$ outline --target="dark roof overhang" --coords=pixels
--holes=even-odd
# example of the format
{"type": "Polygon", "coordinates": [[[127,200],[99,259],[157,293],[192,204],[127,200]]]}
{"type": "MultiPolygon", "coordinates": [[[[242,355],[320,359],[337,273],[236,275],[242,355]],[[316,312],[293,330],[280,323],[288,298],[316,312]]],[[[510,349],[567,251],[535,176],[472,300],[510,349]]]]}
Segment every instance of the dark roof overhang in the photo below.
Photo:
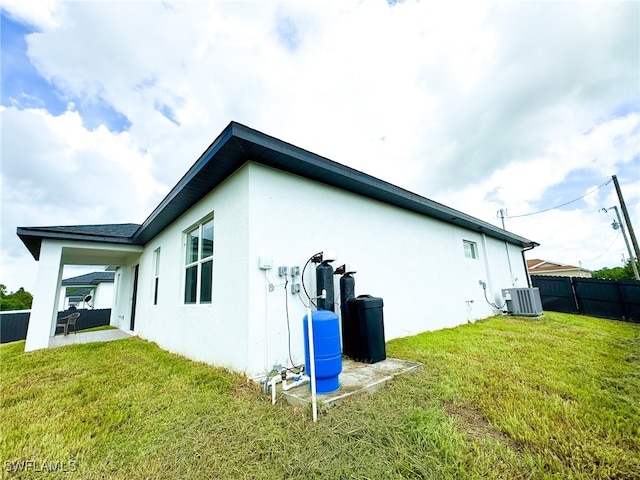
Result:
{"type": "Polygon", "coordinates": [[[537,243],[461,212],[354,169],[308,151],[235,122],[231,122],[169,193],[141,226],[134,236],[134,243],[144,244],[153,238],[248,161],[257,163],[316,181],[438,219],[442,221],[525,247],[539,246],[537,243]]]}
{"type": "Polygon", "coordinates": [[[126,224],[61,227],[19,227],[17,233],[35,258],[39,259],[41,241],[45,238],[139,245],[145,245],[246,163],[253,162],[270,167],[421,214],[527,248],[533,248],[539,244],[493,225],[364,173],[308,151],[235,122],[231,122],[213,142],[141,225],[126,224]]]}
{"type": "Polygon", "coordinates": [[[132,244],[131,239],[134,232],[139,228],[139,224],[106,224],[100,225],[60,226],[38,227],[17,227],[17,234],[36,260],[39,260],[41,245],[43,239],[63,240],[121,244],[132,244]]]}

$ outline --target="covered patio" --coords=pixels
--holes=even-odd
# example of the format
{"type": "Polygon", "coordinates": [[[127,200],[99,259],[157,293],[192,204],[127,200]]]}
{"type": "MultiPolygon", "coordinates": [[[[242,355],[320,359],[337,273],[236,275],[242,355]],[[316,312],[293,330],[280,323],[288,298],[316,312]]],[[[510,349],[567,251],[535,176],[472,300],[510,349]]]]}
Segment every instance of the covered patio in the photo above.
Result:
{"type": "Polygon", "coordinates": [[[132,332],[123,330],[116,328],[113,328],[104,330],[74,333],[66,335],[57,335],[50,338],[48,348],[56,348],[76,344],[80,344],[96,342],[106,342],[129,338],[136,335],[132,332]]]}
{"type": "Polygon", "coordinates": [[[56,347],[67,344],[107,340],[91,340],[95,338],[115,339],[116,336],[128,335],[124,330],[132,330],[135,307],[135,287],[138,261],[144,247],[138,245],[132,245],[129,240],[131,233],[139,226],[132,224],[104,226],[100,225],[73,227],[23,227],[18,229],[18,234],[35,258],[39,261],[36,286],[25,346],[25,351],[56,347]],[[63,270],[66,265],[77,265],[112,266],[116,268],[116,278],[114,288],[114,307],[111,314],[110,325],[118,328],[120,333],[113,330],[55,336],[63,270]]]}

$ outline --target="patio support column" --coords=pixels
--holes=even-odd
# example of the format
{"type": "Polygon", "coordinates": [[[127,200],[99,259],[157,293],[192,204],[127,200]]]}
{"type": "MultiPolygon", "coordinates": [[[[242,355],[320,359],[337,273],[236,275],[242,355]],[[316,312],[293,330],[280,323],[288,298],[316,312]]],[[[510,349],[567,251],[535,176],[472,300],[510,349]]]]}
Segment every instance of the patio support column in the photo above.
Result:
{"type": "Polygon", "coordinates": [[[25,345],[25,351],[31,351],[39,349],[48,348],[50,337],[54,335],[58,309],[59,293],[63,270],[62,257],[62,247],[61,243],[44,240],[41,245],[41,249],[34,295],[25,345]]]}

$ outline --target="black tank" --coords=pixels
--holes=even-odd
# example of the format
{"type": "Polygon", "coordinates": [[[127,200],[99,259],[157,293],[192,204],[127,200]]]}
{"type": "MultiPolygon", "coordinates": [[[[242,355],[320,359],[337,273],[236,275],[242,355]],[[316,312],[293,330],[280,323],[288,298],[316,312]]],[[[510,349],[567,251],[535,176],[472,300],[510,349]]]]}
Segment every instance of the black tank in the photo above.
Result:
{"type": "Polygon", "coordinates": [[[348,303],[348,301],[355,298],[355,280],[353,276],[347,273],[340,277],[340,297],[341,323],[343,350],[346,356],[349,353],[354,351],[354,341],[351,329],[351,324],[348,303]]]}
{"type": "Polygon", "coordinates": [[[326,299],[318,298],[317,303],[318,309],[334,311],[334,291],[333,268],[328,262],[321,262],[316,268],[316,274],[317,296],[321,295],[323,290],[326,290],[326,299]]]}

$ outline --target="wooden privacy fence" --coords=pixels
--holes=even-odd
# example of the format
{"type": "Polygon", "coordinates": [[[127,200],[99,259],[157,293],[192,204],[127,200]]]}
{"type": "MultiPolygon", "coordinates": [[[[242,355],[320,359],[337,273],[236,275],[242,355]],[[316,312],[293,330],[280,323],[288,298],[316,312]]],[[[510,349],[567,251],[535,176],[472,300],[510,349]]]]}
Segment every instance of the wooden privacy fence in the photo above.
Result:
{"type": "MultiPolygon", "coordinates": [[[[10,311],[6,312],[0,312],[0,343],[6,343],[26,339],[27,330],[29,322],[30,311],[19,311],[15,312],[10,311]]],[[[76,326],[78,331],[80,330],[109,325],[111,309],[78,309],[80,316],[77,321],[76,326]]],[[[56,327],[56,334],[62,333],[62,327],[56,327]]],[[[59,317],[68,312],[57,312],[59,317]]]]}
{"type": "Polygon", "coordinates": [[[532,285],[539,288],[542,304],[544,310],[568,313],[580,313],[586,315],[640,323],[640,281],[630,280],[607,280],[587,278],[531,275],[532,285]]]}

